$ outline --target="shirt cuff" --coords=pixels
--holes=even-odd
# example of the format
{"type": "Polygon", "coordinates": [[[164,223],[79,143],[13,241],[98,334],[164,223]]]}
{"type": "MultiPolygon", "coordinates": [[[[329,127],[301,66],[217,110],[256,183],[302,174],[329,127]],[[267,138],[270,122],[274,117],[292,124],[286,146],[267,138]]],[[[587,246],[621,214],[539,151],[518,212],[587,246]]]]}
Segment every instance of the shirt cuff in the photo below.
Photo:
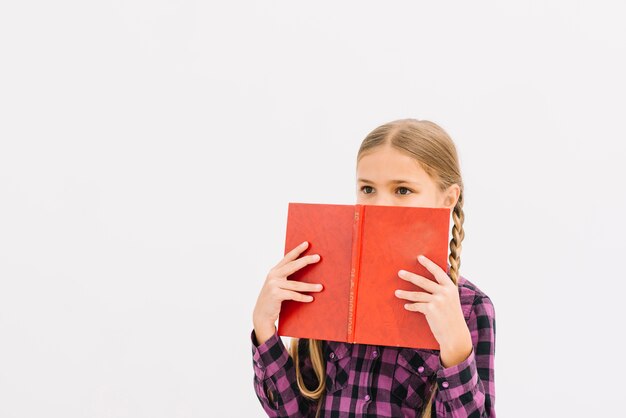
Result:
{"type": "Polygon", "coordinates": [[[266,341],[262,344],[258,344],[255,333],[253,328],[251,335],[252,350],[255,374],[258,379],[261,380],[272,377],[278,371],[284,367],[290,357],[288,352],[277,332],[276,332],[266,341]]]}
{"type": "Polygon", "coordinates": [[[437,382],[439,391],[442,397],[446,401],[457,398],[469,392],[472,392],[477,385],[478,381],[478,376],[474,348],[472,350],[468,357],[462,362],[456,365],[446,368],[440,363],[440,368],[437,372],[437,382]]]}

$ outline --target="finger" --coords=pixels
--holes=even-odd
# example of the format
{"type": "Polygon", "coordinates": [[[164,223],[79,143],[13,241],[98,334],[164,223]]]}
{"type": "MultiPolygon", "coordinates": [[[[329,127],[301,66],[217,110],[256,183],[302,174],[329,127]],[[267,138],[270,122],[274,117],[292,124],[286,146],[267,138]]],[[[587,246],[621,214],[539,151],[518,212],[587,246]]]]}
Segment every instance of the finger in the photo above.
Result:
{"type": "Polygon", "coordinates": [[[408,303],[404,305],[404,308],[409,311],[415,312],[419,312],[425,314],[426,314],[427,304],[428,303],[423,303],[417,302],[419,303],[408,303]]]}
{"type": "Polygon", "coordinates": [[[274,266],[274,269],[277,269],[290,262],[298,258],[299,255],[308,248],[308,242],[304,241],[287,253],[284,257],[279,263],[274,266]]]}
{"type": "Polygon", "coordinates": [[[444,285],[448,285],[453,284],[452,279],[448,276],[446,272],[441,269],[441,267],[423,255],[418,256],[418,260],[435,278],[439,284],[444,285]]]}
{"type": "Polygon", "coordinates": [[[291,300],[301,302],[309,302],[313,301],[313,297],[309,295],[305,295],[294,291],[288,290],[282,290],[280,294],[280,299],[283,300],[291,300]]]}
{"type": "Polygon", "coordinates": [[[320,284],[314,284],[291,280],[286,280],[279,283],[279,287],[283,289],[296,291],[299,292],[320,292],[324,287],[320,284]]]}
{"type": "Polygon", "coordinates": [[[408,271],[404,270],[400,270],[398,274],[399,277],[416,285],[417,286],[430,293],[435,293],[440,285],[424,277],[408,271]]]}
{"type": "Polygon", "coordinates": [[[320,260],[320,256],[317,254],[312,254],[300,258],[296,260],[292,261],[278,269],[276,273],[282,277],[286,277],[290,275],[304,267],[310,264],[318,262],[320,260]]]}
{"type": "Polygon", "coordinates": [[[395,295],[399,298],[414,302],[428,302],[432,299],[432,295],[428,293],[424,292],[418,292],[408,291],[399,289],[395,291],[395,295]]]}

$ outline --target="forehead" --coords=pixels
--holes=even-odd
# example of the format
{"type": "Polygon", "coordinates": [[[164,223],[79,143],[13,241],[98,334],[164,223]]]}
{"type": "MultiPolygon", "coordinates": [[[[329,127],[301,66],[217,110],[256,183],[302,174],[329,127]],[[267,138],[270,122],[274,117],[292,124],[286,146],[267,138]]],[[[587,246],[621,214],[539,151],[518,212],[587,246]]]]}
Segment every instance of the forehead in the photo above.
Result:
{"type": "Polygon", "coordinates": [[[378,183],[386,183],[392,180],[403,180],[423,183],[432,181],[419,162],[414,158],[388,145],[376,148],[364,154],[357,164],[357,178],[364,179],[378,183]]]}

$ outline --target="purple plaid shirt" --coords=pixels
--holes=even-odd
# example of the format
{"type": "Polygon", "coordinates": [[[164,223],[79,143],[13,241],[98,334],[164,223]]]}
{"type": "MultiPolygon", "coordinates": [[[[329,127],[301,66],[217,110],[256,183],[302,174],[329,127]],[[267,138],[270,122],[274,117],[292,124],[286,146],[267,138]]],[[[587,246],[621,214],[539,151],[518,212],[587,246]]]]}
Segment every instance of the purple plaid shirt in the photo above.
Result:
{"type": "MultiPolygon", "coordinates": [[[[438,389],[432,411],[432,417],[495,417],[494,355],[495,351],[495,314],[494,307],[489,297],[468,280],[461,276],[459,280],[460,301],[465,319],[471,334],[473,349],[468,358],[459,364],[445,369],[441,363],[438,350],[432,350],[344,343],[331,341],[323,341],[323,354],[326,361],[326,392],[321,404],[320,417],[418,417],[429,395],[431,386],[436,380],[438,389]]],[[[254,387],[258,398],[269,417],[315,417],[318,402],[310,401],[302,396],[297,386],[294,363],[281,339],[276,333],[262,345],[258,344],[253,330],[251,334],[254,375],[254,387]],[[271,392],[273,400],[269,399],[268,392],[271,392]]],[[[299,346],[300,369],[307,388],[316,388],[318,382],[312,368],[305,339],[301,339],[299,346]]]]}

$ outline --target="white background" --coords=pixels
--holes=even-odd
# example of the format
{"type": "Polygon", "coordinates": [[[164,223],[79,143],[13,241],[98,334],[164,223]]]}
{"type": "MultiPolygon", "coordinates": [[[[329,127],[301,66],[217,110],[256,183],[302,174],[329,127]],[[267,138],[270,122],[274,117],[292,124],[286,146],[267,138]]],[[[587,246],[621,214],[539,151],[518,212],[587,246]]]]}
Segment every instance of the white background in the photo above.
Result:
{"type": "Polygon", "coordinates": [[[3,0],[0,4],[0,417],[146,417],[264,417],[252,386],[251,313],[266,273],[282,257],[288,201],[354,204],[355,152],[368,131],[387,121],[407,117],[433,120],[446,129],[457,143],[466,189],[466,220],[461,272],[491,297],[497,313],[496,408],[500,417],[611,416],[623,398],[624,245],[624,155],[626,95],[626,28],[622,2],[535,1],[513,2],[214,2],[162,0],[56,1],[3,0]]]}

